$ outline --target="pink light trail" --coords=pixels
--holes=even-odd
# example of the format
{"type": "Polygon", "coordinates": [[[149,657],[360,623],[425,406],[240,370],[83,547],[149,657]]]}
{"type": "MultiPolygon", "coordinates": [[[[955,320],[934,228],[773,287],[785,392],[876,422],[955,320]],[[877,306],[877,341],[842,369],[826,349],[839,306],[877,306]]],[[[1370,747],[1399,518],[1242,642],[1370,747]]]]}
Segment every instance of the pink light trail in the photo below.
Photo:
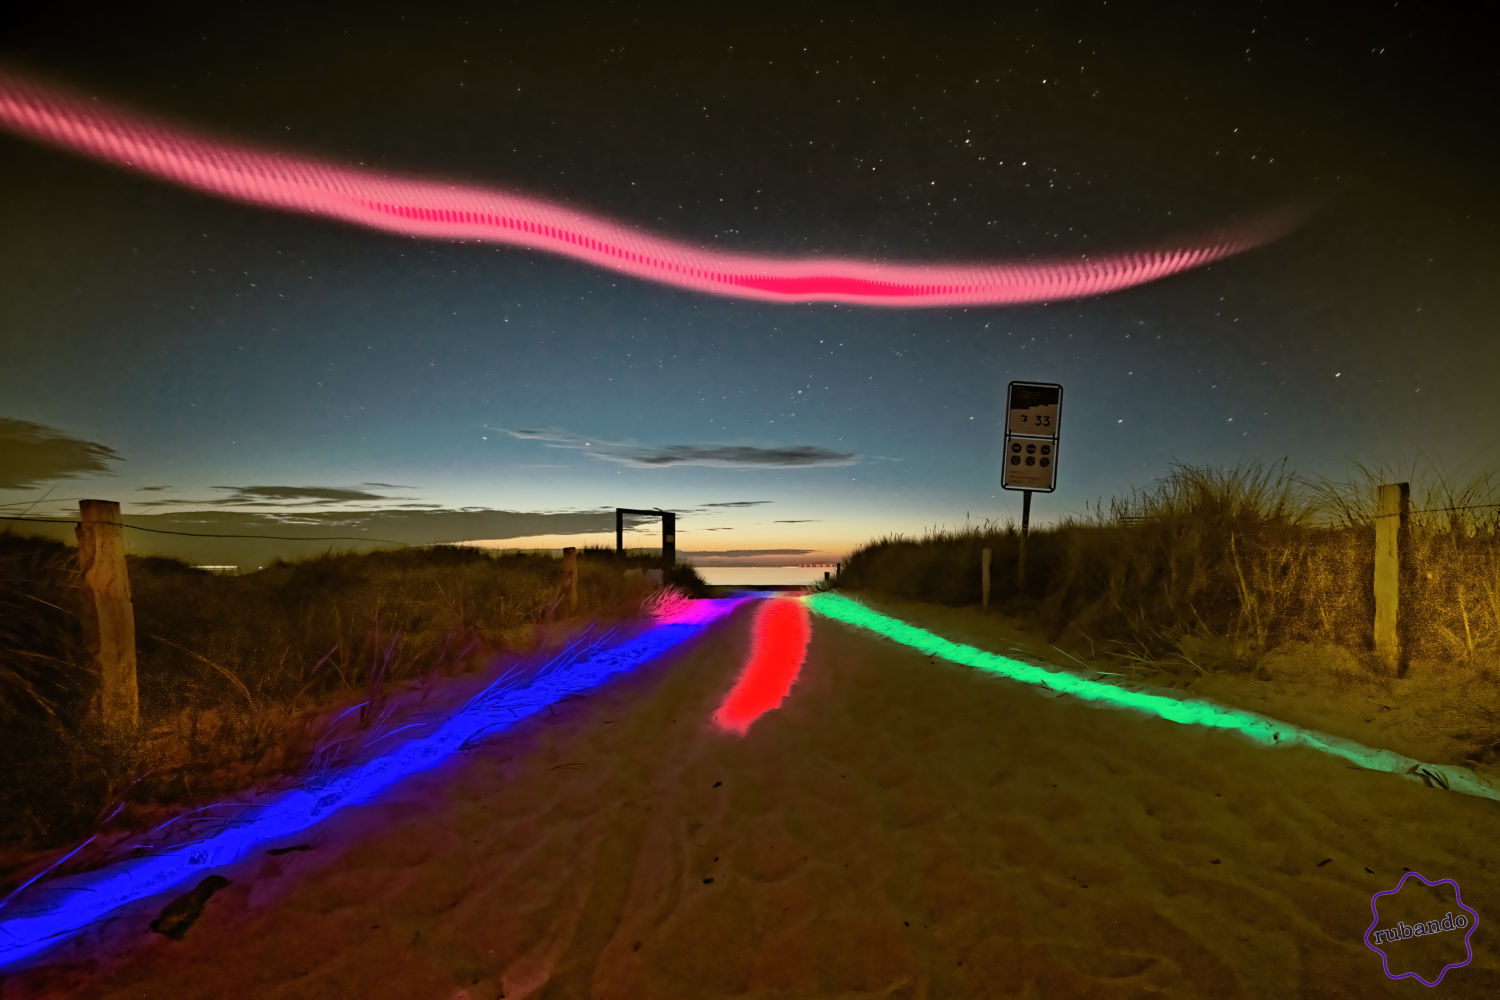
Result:
{"type": "Polygon", "coordinates": [[[538,199],[497,190],[413,178],[389,177],[292,154],[253,149],[206,138],[0,71],[0,124],[21,135],[220,197],[417,237],[507,244],[559,255],[660,284],[722,296],[786,303],[818,301],[889,307],[955,307],[1050,302],[1102,294],[1149,282],[1266,244],[1293,230],[1302,213],[1280,212],[1213,236],[1158,249],[1093,257],[988,263],[879,263],[830,258],[781,258],[706,250],[538,199]]]}

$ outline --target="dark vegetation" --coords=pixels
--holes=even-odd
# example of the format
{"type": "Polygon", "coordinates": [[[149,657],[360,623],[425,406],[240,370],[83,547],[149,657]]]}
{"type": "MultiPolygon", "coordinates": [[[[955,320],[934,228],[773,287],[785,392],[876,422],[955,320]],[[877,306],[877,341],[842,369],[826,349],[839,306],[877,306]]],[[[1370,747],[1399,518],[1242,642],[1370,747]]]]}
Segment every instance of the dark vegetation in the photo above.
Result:
{"type": "MultiPolygon", "coordinates": [[[[1411,477],[1360,469],[1360,482],[1308,482],[1289,473],[1252,466],[1225,471],[1180,466],[1151,487],[1028,535],[1025,588],[1017,587],[1015,569],[1020,538],[1017,526],[990,521],[953,530],[932,530],[922,540],[891,536],[868,544],[848,558],[834,588],[954,606],[981,604],[981,550],[993,549],[991,605],[1045,627],[1051,640],[1095,657],[1108,654],[1132,664],[1169,658],[1199,671],[1252,668],[1269,651],[1289,641],[1335,644],[1369,660],[1373,633],[1374,506],[1377,485],[1411,477]]],[[[1411,657],[1458,663],[1490,676],[1500,664],[1500,490],[1488,475],[1459,488],[1444,482],[1413,489],[1408,572],[1403,581],[1402,600],[1411,657]]]]}
{"type": "MultiPolygon", "coordinates": [[[[504,653],[532,654],[546,631],[567,634],[590,625],[638,621],[649,585],[624,573],[658,565],[651,554],[618,556],[610,549],[580,550],[578,610],[570,617],[563,603],[561,562],[544,554],[495,555],[463,547],[417,548],[279,562],[242,576],[220,575],[161,557],[127,557],[137,634],[141,727],[136,739],[111,739],[91,722],[89,704],[95,689],[81,622],[76,550],[57,541],[0,533],[0,783],[0,847],[12,862],[0,865],[0,896],[9,880],[4,869],[24,869],[26,853],[78,842],[115,814],[149,816],[152,810],[199,804],[258,782],[301,773],[308,767],[316,721],[364,701],[360,722],[390,693],[411,684],[479,669],[504,653]]],[[[695,597],[708,591],[691,566],[678,565],[663,582],[695,597]]]]}

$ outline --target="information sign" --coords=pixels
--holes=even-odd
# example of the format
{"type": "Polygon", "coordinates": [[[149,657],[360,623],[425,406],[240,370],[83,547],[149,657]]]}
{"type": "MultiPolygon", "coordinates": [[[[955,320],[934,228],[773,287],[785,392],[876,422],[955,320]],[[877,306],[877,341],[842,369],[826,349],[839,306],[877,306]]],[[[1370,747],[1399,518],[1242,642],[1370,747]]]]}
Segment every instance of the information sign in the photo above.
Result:
{"type": "Polygon", "coordinates": [[[1006,425],[1002,463],[1002,488],[1009,490],[1050,492],[1055,489],[1059,439],[1062,385],[1049,383],[1011,382],[1008,389],[1006,425]]]}

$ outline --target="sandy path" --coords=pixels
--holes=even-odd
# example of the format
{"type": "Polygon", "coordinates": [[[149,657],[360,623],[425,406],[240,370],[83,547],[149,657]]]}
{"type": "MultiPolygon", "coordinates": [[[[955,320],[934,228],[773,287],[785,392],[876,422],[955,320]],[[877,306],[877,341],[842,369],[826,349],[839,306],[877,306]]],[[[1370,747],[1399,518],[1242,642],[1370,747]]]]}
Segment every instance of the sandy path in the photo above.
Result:
{"type": "MultiPolygon", "coordinates": [[[[313,850],[245,859],[182,942],[162,940],[144,930],[162,901],[112,920],[107,936],[138,943],[132,957],[110,968],[55,967],[12,978],[2,996],[28,997],[65,988],[76,997],[505,997],[705,1000],[716,997],[1271,997],[1500,996],[1498,941],[1487,920],[1500,913],[1500,874],[1492,860],[1500,824],[1496,803],[1443,792],[1298,749],[1264,752],[1232,736],[1085,706],[925,657],[815,617],[807,665],[787,705],[759,720],[744,739],[722,734],[708,722],[748,651],[753,604],[678,652],[401,788],[377,805],[351,808],[302,838],[313,850]],[[1388,980],[1362,940],[1373,892],[1393,887],[1405,868],[1456,880],[1480,917],[1471,966],[1451,971],[1437,990],[1388,980]]],[[[101,946],[97,935],[59,956],[73,963],[101,946]]]]}

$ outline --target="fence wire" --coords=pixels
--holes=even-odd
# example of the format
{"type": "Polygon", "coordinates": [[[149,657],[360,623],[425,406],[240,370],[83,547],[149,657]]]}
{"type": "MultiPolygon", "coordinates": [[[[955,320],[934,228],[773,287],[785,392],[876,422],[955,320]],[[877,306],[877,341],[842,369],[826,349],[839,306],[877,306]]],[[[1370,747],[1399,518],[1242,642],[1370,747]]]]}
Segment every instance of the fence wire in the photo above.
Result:
{"type": "MultiPolygon", "coordinates": [[[[319,541],[335,541],[339,540],[382,543],[412,548],[412,543],[366,536],[290,536],[259,534],[207,533],[189,532],[152,528],[120,522],[121,527],[144,532],[190,537],[243,539],[258,540],[319,541]]],[[[0,520],[80,525],[82,521],[76,519],[54,518],[22,517],[7,515],[0,515],[0,520]]]]}

